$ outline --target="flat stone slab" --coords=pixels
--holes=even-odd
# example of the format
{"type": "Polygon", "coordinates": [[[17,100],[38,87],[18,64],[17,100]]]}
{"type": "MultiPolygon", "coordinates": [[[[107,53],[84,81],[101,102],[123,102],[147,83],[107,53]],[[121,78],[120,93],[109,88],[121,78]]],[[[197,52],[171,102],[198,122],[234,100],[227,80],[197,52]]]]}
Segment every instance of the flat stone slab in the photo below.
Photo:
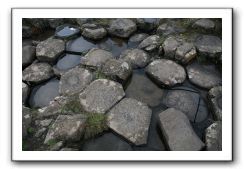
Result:
{"type": "Polygon", "coordinates": [[[56,28],[55,35],[55,37],[66,40],[69,39],[71,39],[78,36],[80,33],[80,29],[78,27],[71,25],[69,25],[65,24],[67,25],[62,25],[56,28]]]}
{"type": "Polygon", "coordinates": [[[59,84],[59,80],[55,79],[53,79],[43,84],[38,85],[33,88],[30,94],[29,101],[29,105],[33,108],[38,108],[48,106],[50,102],[51,101],[57,96],[59,95],[58,90],[59,84]]]}
{"type": "Polygon", "coordinates": [[[91,49],[96,47],[96,45],[92,42],[85,39],[81,36],[82,37],[79,37],[73,40],[68,41],[66,44],[66,51],[73,53],[77,53],[82,54],[86,53],[91,49]]]}
{"type": "Polygon", "coordinates": [[[56,60],[65,50],[65,43],[64,41],[59,39],[54,39],[50,38],[46,40],[39,43],[38,44],[36,48],[36,57],[39,59],[37,60],[43,61],[52,62],[56,60]]]}
{"type": "Polygon", "coordinates": [[[151,110],[146,104],[130,98],[125,98],[116,105],[109,111],[107,121],[108,121],[108,125],[111,129],[131,142],[136,145],[142,145],[147,143],[148,132],[151,118],[152,111],[151,110]]]}
{"type": "Polygon", "coordinates": [[[89,70],[82,68],[78,67],[74,67],[76,68],[71,69],[62,75],[60,79],[59,86],[59,93],[62,95],[72,95],[78,93],[79,93],[84,90],[86,86],[90,84],[93,79],[93,75],[89,70]]]}
{"type": "Polygon", "coordinates": [[[124,97],[125,95],[122,85],[116,82],[110,80],[104,79],[99,79],[94,81],[88,86],[86,88],[80,95],[80,101],[81,105],[86,112],[101,113],[105,113],[114,105],[124,97]]]}
{"type": "Polygon", "coordinates": [[[116,81],[118,81],[122,83],[123,84],[128,80],[132,73],[132,67],[127,62],[120,59],[119,60],[115,59],[109,59],[109,61],[108,59],[104,65],[103,64],[102,71],[105,75],[110,77],[116,81]]]}
{"type": "Polygon", "coordinates": [[[150,52],[154,50],[159,47],[160,43],[160,37],[157,35],[152,35],[150,36],[145,39],[139,44],[138,48],[143,49],[146,51],[150,52]]]}
{"type": "Polygon", "coordinates": [[[83,145],[82,150],[85,151],[132,151],[132,149],[130,145],[125,141],[112,133],[107,133],[100,136],[91,140],[89,140],[83,145]]]}
{"type": "Polygon", "coordinates": [[[203,88],[210,89],[215,86],[221,85],[222,81],[220,72],[216,69],[214,65],[201,65],[197,63],[193,63],[193,64],[187,66],[186,68],[189,80],[190,80],[190,82],[198,86],[203,88]]]}
{"type": "Polygon", "coordinates": [[[105,50],[93,48],[93,49],[90,50],[85,56],[81,58],[81,64],[87,66],[91,67],[92,68],[101,68],[105,62],[109,59],[112,59],[113,57],[112,53],[105,50]]]}
{"type": "Polygon", "coordinates": [[[22,66],[25,66],[23,67],[27,66],[33,62],[35,58],[36,53],[36,49],[35,46],[27,45],[25,46],[23,46],[22,49],[22,66]]]}
{"type": "Polygon", "coordinates": [[[110,25],[108,29],[110,34],[116,36],[123,38],[127,38],[128,37],[137,30],[137,26],[136,25],[133,21],[129,19],[119,18],[120,19],[116,19],[112,21],[111,21],[110,25]]]}
{"type": "Polygon", "coordinates": [[[86,119],[86,116],[79,114],[75,115],[59,115],[56,120],[51,127],[50,127],[45,139],[44,144],[48,144],[49,142],[53,140],[58,141],[79,141],[81,138],[84,131],[86,119]]]}
{"type": "Polygon", "coordinates": [[[210,30],[214,30],[215,26],[215,22],[211,20],[206,18],[203,18],[198,20],[191,26],[194,28],[205,30],[208,30],[206,31],[210,30]]]}
{"type": "Polygon", "coordinates": [[[95,29],[89,28],[84,28],[83,33],[82,31],[82,36],[86,37],[86,38],[94,40],[98,40],[104,38],[107,34],[107,33],[106,29],[102,28],[93,28],[95,29]]]}
{"type": "Polygon", "coordinates": [[[222,125],[220,121],[216,121],[218,122],[215,122],[211,125],[205,130],[205,134],[206,150],[209,151],[222,151],[222,125]]]}
{"type": "Polygon", "coordinates": [[[200,55],[204,57],[208,57],[212,58],[219,57],[221,54],[222,56],[222,41],[219,37],[210,35],[201,35],[203,36],[200,36],[196,39],[195,44],[199,55],[200,55]]]}
{"type": "Polygon", "coordinates": [[[152,62],[146,67],[146,71],[147,75],[161,85],[165,85],[166,86],[171,87],[177,84],[183,83],[186,77],[186,74],[184,68],[180,65],[170,60],[164,59],[157,59],[152,62]]]}
{"type": "Polygon", "coordinates": [[[204,146],[204,144],[195,133],[186,115],[180,111],[176,109],[172,108],[169,108],[159,114],[159,123],[166,142],[170,150],[175,151],[197,151],[201,150],[204,146]]]}
{"type": "Polygon", "coordinates": [[[163,100],[165,105],[168,107],[177,109],[184,113],[188,117],[191,122],[200,122],[206,119],[208,115],[208,112],[203,110],[207,110],[205,109],[201,109],[202,111],[199,110],[200,99],[201,99],[199,94],[195,92],[193,92],[189,90],[184,90],[178,89],[180,90],[174,89],[176,90],[170,90],[164,98],[163,100]]]}
{"type": "Polygon", "coordinates": [[[208,98],[210,106],[211,109],[214,117],[216,121],[222,121],[222,86],[216,86],[209,90],[208,94],[208,98]]]}
{"type": "Polygon", "coordinates": [[[34,63],[32,64],[23,70],[22,75],[22,80],[25,81],[35,83],[39,83],[41,82],[49,79],[54,75],[52,67],[47,63],[34,63]]]}
{"type": "Polygon", "coordinates": [[[128,43],[129,48],[135,48],[145,39],[149,36],[148,34],[144,33],[140,33],[133,35],[129,38],[128,43]]]}
{"type": "Polygon", "coordinates": [[[26,100],[28,97],[30,90],[29,86],[23,82],[22,83],[22,101],[23,105],[26,101],[26,100]]]}
{"type": "Polygon", "coordinates": [[[125,51],[120,55],[120,59],[122,59],[131,64],[132,68],[136,69],[134,68],[142,68],[144,67],[149,63],[150,59],[149,55],[147,53],[140,49],[129,49],[125,51]]]}

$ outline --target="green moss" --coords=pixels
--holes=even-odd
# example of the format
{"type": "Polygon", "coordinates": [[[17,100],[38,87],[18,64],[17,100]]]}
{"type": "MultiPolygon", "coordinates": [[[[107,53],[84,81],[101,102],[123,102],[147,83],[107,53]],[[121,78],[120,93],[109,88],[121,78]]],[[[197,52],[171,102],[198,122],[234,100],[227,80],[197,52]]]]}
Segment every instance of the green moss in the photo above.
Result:
{"type": "Polygon", "coordinates": [[[74,113],[80,113],[82,112],[82,108],[80,103],[79,98],[78,96],[72,96],[68,102],[62,106],[61,111],[63,113],[71,112],[74,113]]]}
{"type": "Polygon", "coordinates": [[[107,18],[96,18],[95,20],[94,18],[94,23],[98,25],[104,26],[106,26],[104,27],[109,26],[111,19],[107,18]]]}
{"type": "Polygon", "coordinates": [[[108,130],[108,127],[106,123],[106,115],[99,113],[87,113],[87,120],[85,125],[85,129],[84,138],[87,139],[92,138],[96,135],[103,132],[103,131],[108,130]]]}
{"type": "Polygon", "coordinates": [[[27,131],[29,134],[33,134],[35,131],[36,130],[32,127],[29,127],[27,130],[27,131]]]}
{"type": "Polygon", "coordinates": [[[24,139],[22,142],[22,149],[23,151],[27,151],[29,148],[28,144],[24,139]]]}
{"type": "Polygon", "coordinates": [[[102,70],[98,70],[94,72],[95,78],[98,79],[109,79],[108,75],[107,77],[103,72],[100,71],[102,70]]]}
{"type": "Polygon", "coordinates": [[[50,148],[51,147],[55,145],[58,141],[54,139],[52,139],[48,141],[47,144],[50,148]]]}

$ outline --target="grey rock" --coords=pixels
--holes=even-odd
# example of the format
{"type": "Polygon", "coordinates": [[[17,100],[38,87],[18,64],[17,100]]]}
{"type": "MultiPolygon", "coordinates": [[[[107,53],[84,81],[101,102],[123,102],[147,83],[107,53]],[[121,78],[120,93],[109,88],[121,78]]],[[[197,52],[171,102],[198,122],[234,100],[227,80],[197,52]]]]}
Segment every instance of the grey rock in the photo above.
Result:
{"type": "Polygon", "coordinates": [[[85,151],[132,151],[132,149],[130,145],[125,141],[121,139],[117,136],[116,136],[112,133],[106,133],[99,137],[86,142],[83,146],[82,150],[85,151]]]}
{"type": "Polygon", "coordinates": [[[216,36],[208,35],[204,35],[200,36],[196,39],[195,44],[199,55],[203,57],[208,57],[213,58],[220,57],[221,54],[222,56],[222,40],[216,36]]]}
{"type": "Polygon", "coordinates": [[[195,58],[197,54],[195,46],[194,47],[193,43],[186,43],[188,42],[184,43],[178,47],[177,48],[175,55],[175,59],[180,62],[184,64],[187,64],[188,63],[195,58]]]}
{"type": "Polygon", "coordinates": [[[44,127],[38,130],[37,131],[34,136],[34,137],[38,138],[42,136],[42,134],[43,136],[46,131],[48,129],[44,127]]]}
{"type": "Polygon", "coordinates": [[[48,20],[49,26],[53,29],[55,29],[59,26],[64,24],[64,19],[62,18],[51,18],[49,19],[48,20]]]}
{"type": "Polygon", "coordinates": [[[215,122],[211,125],[205,130],[205,134],[206,150],[209,151],[222,151],[222,126],[221,122],[217,121],[218,122],[215,122]]]}
{"type": "Polygon", "coordinates": [[[79,151],[79,150],[75,148],[70,148],[66,147],[64,148],[63,148],[59,151],[79,151]]]}
{"type": "Polygon", "coordinates": [[[177,49],[177,48],[180,44],[180,43],[175,37],[171,36],[167,38],[166,38],[163,44],[164,54],[164,56],[168,58],[173,59],[175,58],[175,53],[177,49]]]}
{"type": "Polygon", "coordinates": [[[35,121],[35,125],[42,127],[48,127],[51,123],[53,120],[54,119],[45,119],[43,120],[37,120],[35,121]]]}
{"type": "Polygon", "coordinates": [[[214,117],[216,121],[222,121],[222,86],[216,86],[209,90],[208,94],[208,98],[210,106],[211,109],[214,117]]]}
{"type": "Polygon", "coordinates": [[[86,18],[78,18],[77,17],[76,22],[79,26],[81,26],[86,23],[87,23],[88,19],[86,18]]]}
{"type": "Polygon", "coordinates": [[[29,107],[22,106],[22,138],[25,138],[26,137],[28,133],[28,129],[30,126],[32,118],[31,113],[31,109],[27,108],[29,107]]]}
{"type": "Polygon", "coordinates": [[[170,150],[175,151],[197,151],[201,150],[204,146],[204,144],[198,137],[195,133],[186,115],[180,111],[176,109],[172,108],[169,108],[159,114],[159,122],[162,133],[168,146],[170,150]]]}
{"type": "Polygon", "coordinates": [[[47,63],[33,63],[33,64],[24,69],[22,73],[22,80],[25,81],[29,82],[38,83],[49,79],[54,75],[53,72],[52,67],[47,63]]]}
{"type": "Polygon", "coordinates": [[[91,72],[86,69],[77,67],[74,68],[68,71],[62,75],[59,84],[59,93],[62,95],[72,95],[81,92],[86,86],[90,84],[90,83],[93,79],[93,76],[91,72]]]}
{"type": "Polygon", "coordinates": [[[136,23],[139,29],[147,32],[151,31],[157,27],[158,23],[158,19],[154,18],[137,18],[136,21],[136,23]]]}
{"type": "Polygon", "coordinates": [[[54,39],[50,38],[46,40],[39,43],[36,48],[36,54],[37,58],[41,61],[45,61],[50,62],[54,61],[63,53],[65,49],[65,45],[64,41],[59,39],[54,39]]]}
{"type": "Polygon", "coordinates": [[[149,36],[148,34],[144,33],[137,33],[139,34],[135,34],[130,37],[128,41],[128,47],[131,48],[137,48],[140,43],[149,36]]]}
{"type": "Polygon", "coordinates": [[[149,63],[150,59],[149,55],[147,53],[140,49],[129,49],[125,51],[120,55],[120,59],[122,59],[129,63],[132,67],[133,69],[138,68],[142,68],[144,67],[149,63]]]}
{"type": "Polygon", "coordinates": [[[100,79],[93,81],[80,95],[80,101],[81,105],[86,112],[104,113],[108,110],[125,96],[125,94],[122,85],[116,82],[110,80],[104,79],[100,79]]]}
{"type": "Polygon", "coordinates": [[[158,35],[166,37],[166,36],[174,34],[181,33],[185,32],[185,29],[182,27],[174,24],[164,23],[160,25],[157,29],[157,33],[158,35]]]}
{"type": "Polygon", "coordinates": [[[76,114],[78,115],[59,115],[54,123],[50,128],[47,134],[45,139],[44,144],[49,144],[47,143],[51,140],[66,141],[79,141],[84,131],[85,126],[84,124],[86,120],[86,116],[85,116],[81,114],[76,114]]]}
{"type": "Polygon", "coordinates": [[[89,39],[96,40],[98,40],[104,38],[107,34],[107,33],[106,29],[102,28],[90,29],[92,28],[84,28],[83,32],[82,33],[83,36],[89,39]]]}
{"type": "Polygon", "coordinates": [[[110,31],[108,32],[112,35],[124,38],[127,38],[133,33],[137,30],[137,26],[136,25],[133,21],[129,19],[120,18],[112,21],[111,22],[111,23],[108,30],[110,31]]]}
{"type": "Polygon", "coordinates": [[[22,29],[22,38],[30,38],[32,36],[32,32],[31,27],[27,26],[24,26],[23,24],[22,29]]]}
{"type": "Polygon", "coordinates": [[[96,46],[95,44],[85,39],[82,36],[73,40],[68,41],[66,44],[66,51],[74,53],[83,54],[87,53],[90,49],[95,48],[96,46]]]}
{"type": "Polygon", "coordinates": [[[26,100],[28,97],[30,90],[28,85],[22,82],[22,101],[23,105],[26,101],[26,100]]]}
{"type": "Polygon", "coordinates": [[[143,49],[150,52],[154,50],[159,47],[160,43],[160,37],[157,35],[152,35],[150,36],[145,39],[139,44],[138,48],[143,49]]]}
{"type": "Polygon", "coordinates": [[[81,64],[89,67],[97,69],[97,68],[101,68],[105,62],[109,59],[112,59],[113,58],[112,53],[102,49],[101,49],[94,48],[90,50],[85,56],[81,58],[81,64]]]}
{"type": "Polygon", "coordinates": [[[109,59],[103,66],[101,71],[107,76],[116,81],[117,80],[123,84],[128,80],[132,73],[132,67],[127,62],[120,59],[109,59]]]}
{"type": "Polygon", "coordinates": [[[40,33],[44,31],[48,28],[49,28],[48,20],[45,18],[26,18],[25,20],[27,21],[29,25],[31,25],[32,28],[35,28],[36,32],[35,30],[35,34],[36,34],[40,33]]]}
{"type": "Polygon", "coordinates": [[[212,20],[205,18],[201,19],[200,19],[195,22],[192,26],[194,28],[206,30],[214,30],[215,26],[214,20],[213,22],[212,20]]]}
{"type": "Polygon", "coordinates": [[[60,141],[55,144],[56,145],[51,146],[50,151],[58,151],[63,147],[64,143],[63,141],[60,141]]]}
{"type": "Polygon", "coordinates": [[[212,87],[220,85],[222,80],[221,79],[221,75],[215,67],[214,65],[202,65],[195,63],[192,64],[187,66],[186,70],[187,70],[188,77],[191,83],[192,83],[200,87],[208,89],[212,88],[212,87]]]}
{"type": "Polygon", "coordinates": [[[55,33],[55,37],[61,39],[65,40],[69,40],[75,38],[80,35],[80,28],[77,27],[73,25],[65,24],[64,25],[58,26],[56,29],[55,33]]]}
{"type": "Polygon", "coordinates": [[[136,145],[142,145],[147,143],[148,133],[151,117],[152,112],[150,108],[144,103],[138,101],[134,99],[129,98],[125,98],[116,105],[108,112],[108,116],[107,120],[108,125],[111,129],[131,142],[136,145]]]}
{"type": "Polygon", "coordinates": [[[36,52],[36,48],[34,46],[26,45],[27,46],[22,47],[22,66],[24,66],[24,67],[29,65],[30,64],[34,61],[36,52]]]}
{"type": "Polygon", "coordinates": [[[148,76],[152,78],[154,80],[161,85],[163,85],[171,87],[177,84],[183,83],[186,77],[186,74],[184,68],[178,64],[170,60],[164,59],[157,59],[159,60],[155,60],[149,64],[146,68],[146,72],[148,76]]]}

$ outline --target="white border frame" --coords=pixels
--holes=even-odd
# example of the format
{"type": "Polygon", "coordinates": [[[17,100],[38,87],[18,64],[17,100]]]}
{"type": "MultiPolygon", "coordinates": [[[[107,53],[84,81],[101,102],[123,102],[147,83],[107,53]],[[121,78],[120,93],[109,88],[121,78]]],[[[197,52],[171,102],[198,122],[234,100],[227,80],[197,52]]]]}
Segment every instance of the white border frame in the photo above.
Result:
{"type": "Polygon", "coordinates": [[[129,9],[113,8],[93,9],[89,8],[81,9],[76,8],[72,9],[23,9],[17,8],[12,10],[12,160],[15,161],[232,161],[232,9],[161,9],[157,8],[153,9],[129,9]],[[127,152],[123,151],[112,151],[108,152],[102,151],[22,151],[22,100],[22,56],[22,18],[222,18],[222,75],[222,93],[223,91],[222,106],[222,131],[222,151],[138,151],[131,151],[127,152]]]}

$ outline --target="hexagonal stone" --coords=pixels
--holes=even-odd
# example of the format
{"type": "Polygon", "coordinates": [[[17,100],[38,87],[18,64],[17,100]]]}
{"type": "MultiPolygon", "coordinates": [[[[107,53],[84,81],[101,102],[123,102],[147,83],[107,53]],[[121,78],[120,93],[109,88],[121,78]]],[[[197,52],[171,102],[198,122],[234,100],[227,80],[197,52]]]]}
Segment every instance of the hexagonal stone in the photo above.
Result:
{"type": "Polygon", "coordinates": [[[91,72],[86,69],[77,67],[74,68],[68,71],[62,75],[59,84],[59,93],[62,95],[72,95],[78,93],[80,93],[86,86],[90,84],[90,83],[93,79],[93,76],[91,72]]]}
{"type": "Polygon", "coordinates": [[[212,20],[205,18],[203,18],[198,20],[191,26],[194,28],[206,30],[214,30],[215,26],[214,20],[213,22],[212,20]]]}
{"type": "Polygon", "coordinates": [[[85,151],[132,151],[132,149],[130,145],[125,141],[120,138],[112,133],[107,133],[100,136],[91,140],[89,140],[83,145],[82,150],[85,151]]]}
{"type": "Polygon", "coordinates": [[[26,137],[28,132],[28,128],[30,127],[31,121],[31,117],[32,119],[31,114],[31,109],[27,108],[29,107],[22,106],[22,138],[25,138],[26,137]]]}
{"type": "Polygon", "coordinates": [[[128,41],[128,47],[131,48],[135,48],[145,39],[146,39],[149,35],[145,33],[137,33],[139,34],[135,34],[130,37],[128,41]]]}
{"type": "Polygon", "coordinates": [[[212,58],[219,57],[221,54],[222,56],[222,40],[216,36],[208,35],[203,35],[201,36],[200,36],[196,39],[195,44],[199,55],[200,55],[204,57],[208,57],[212,58]]]}
{"type": "Polygon", "coordinates": [[[83,36],[89,39],[96,40],[98,40],[104,38],[107,34],[107,33],[106,29],[102,28],[93,28],[95,29],[89,28],[84,28],[83,32],[82,33],[83,36]]]}
{"type": "Polygon", "coordinates": [[[80,29],[78,27],[71,25],[64,24],[66,25],[62,25],[56,28],[55,35],[55,37],[65,40],[71,39],[77,37],[80,33],[80,29]]]}
{"type": "Polygon", "coordinates": [[[220,72],[216,69],[214,65],[201,65],[197,63],[193,63],[193,64],[187,66],[186,70],[187,70],[188,77],[191,83],[192,83],[200,87],[208,89],[212,88],[212,87],[220,85],[222,83],[221,76],[220,72]]]}
{"type": "Polygon", "coordinates": [[[164,57],[165,56],[169,58],[174,59],[175,53],[175,52],[177,48],[180,44],[180,43],[175,37],[171,36],[167,38],[166,38],[163,44],[164,53],[164,57]]]}
{"type": "Polygon", "coordinates": [[[212,110],[213,115],[215,119],[215,120],[220,121],[222,121],[222,86],[215,86],[217,87],[213,87],[208,93],[208,98],[211,110],[212,110]]]}
{"type": "Polygon", "coordinates": [[[105,50],[93,48],[93,49],[90,50],[85,56],[81,58],[81,64],[87,66],[91,67],[92,68],[101,68],[104,63],[109,59],[112,59],[113,58],[112,53],[105,50]]]}
{"type": "Polygon", "coordinates": [[[206,150],[209,151],[222,151],[222,126],[221,122],[217,121],[218,122],[215,122],[211,125],[205,130],[205,134],[206,150]]]}
{"type": "Polygon", "coordinates": [[[201,150],[204,146],[204,144],[195,133],[186,115],[180,111],[176,109],[172,108],[169,108],[159,114],[159,122],[161,130],[169,149],[173,151],[197,151],[201,150]]]}
{"type": "Polygon", "coordinates": [[[84,131],[86,119],[86,116],[82,115],[83,114],[79,114],[75,115],[59,115],[56,120],[51,127],[50,127],[45,139],[44,144],[48,144],[51,140],[60,141],[79,141],[84,131]]]}
{"type": "Polygon", "coordinates": [[[178,46],[176,51],[175,54],[175,58],[178,62],[179,61],[184,64],[188,63],[195,58],[197,54],[195,46],[194,47],[193,43],[186,43],[188,42],[181,44],[183,45],[178,46]]]}
{"type": "Polygon", "coordinates": [[[111,22],[109,28],[109,30],[108,28],[110,34],[113,35],[124,38],[130,37],[129,36],[136,31],[137,27],[135,23],[131,20],[130,19],[118,18],[120,19],[116,19],[112,21],[111,22]]]}
{"type": "Polygon", "coordinates": [[[131,142],[136,145],[142,145],[147,143],[148,132],[151,118],[152,111],[151,110],[146,104],[130,98],[125,98],[116,105],[108,112],[108,116],[107,121],[108,121],[108,125],[111,129],[131,142]]]}
{"type": "Polygon", "coordinates": [[[198,107],[201,99],[199,94],[195,92],[188,90],[180,89],[176,89],[174,90],[170,90],[164,98],[164,104],[168,107],[174,108],[179,110],[187,115],[187,116],[191,122],[200,122],[206,119],[208,115],[208,113],[207,109],[201,109],[201,111],[200,112],[198,107]]]}
{"type": "Polygon", "coordinates": [[[59,39],[54,39],[50,38],[46,40],[39,43],[36,48],[36,54],[37,58],[41,61],[45,61],[50,62],[54,61],[64,52],[65,48],[65,43],[64,41],[59,39]]]}
{"type": "Polygon", "coordinates": [[[154,50],[159,47],[160,43],[160,37],[157,35],[152,35],[150,36],[145,39],[139,44],[138,48],[143,49],[149,52],[153,51],[154,50]]]}
{"type": "Polygon", "coordinates": [[[36,52],[36,48],[34,46],[26,45],[27,46],[23,46],[22,49],[22,66],[24,66],[24,67],[29,65],[30,64],[34,61],[36,52]]]}
{"type": "Polygon", "coordinates": [[[87,52],[91,49],[97,46],[93,43],[85,39],[82,36],[73,40],[68,41],[66,44],[66,51],[70,52],[75,53],[83,54],[87,52]]]}
{"type": "Polygon", "coordinates": [[[103,66],[101,71],[107,76],[108,76],[116,81],[121,82],[123,85],[126,82],[131,75],[132,73],[132,67],[127,62],[120,59],[119,60],[115,59],[109,59],[103,66]]]}
{"type": "Polygon", "coordinates": [[[164,23],[160,25],[157,29],[157,34],[161,36],[166,37],[169,35],[174,34],[181,33],[185,32],[185,28],[180,25],[179,23],[175,22],[167,23],[169,22],[165,23],[164,23]]]}
{"type": "Polygon", "coordinates": [[[29,94],[29,92],[30,90],[28,85],[22,82],[22,103],[24,104],[25,103],[27,98],[29,94]]]}
{"type": "Polygon", "coordinates": [[[54,75],[53,72],[52,67],[47,63],[34,63],[23,70],[22,75],[22,80],[25,81],[36,83],[38,83],[49,79],[54,75]]]}
{"type": "Polygon", "coordinates": [[[180,65],[170,60],[164,59],[157,59],[159,60],[155,60],[149,64],[146,68],[146,72],[148,76],[152,78],[154,80],[161,85],[163,85],[171,87],[177,84],[183,83],[186,77],[186,74],[184,68],[180,65]]]}
{"type": "Polygon", "coordinates": [[[120,55],[120,58],[124,60],[129,63],[130,63],[130,64],[134,69],[137,68],[142,68],[144,67],[149,63],[150,59],[149,55],[147,53],[140,49],[129,49],[125,51],[120,55]]]}

